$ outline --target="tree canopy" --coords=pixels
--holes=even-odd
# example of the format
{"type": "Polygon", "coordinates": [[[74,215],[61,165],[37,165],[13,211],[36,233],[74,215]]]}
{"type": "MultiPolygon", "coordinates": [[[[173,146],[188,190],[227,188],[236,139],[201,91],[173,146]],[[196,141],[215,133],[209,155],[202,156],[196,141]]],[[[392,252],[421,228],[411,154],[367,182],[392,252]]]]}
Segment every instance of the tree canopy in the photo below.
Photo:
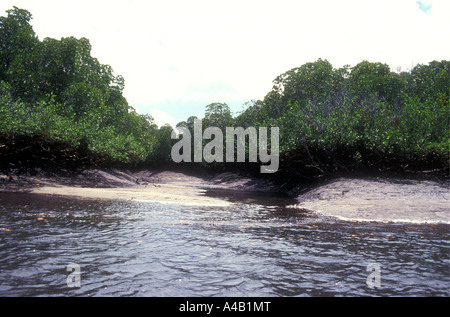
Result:
{"type": "MultiPolygon", "coordinates": [[[[253,100],[246,103],[243,111],[234,116],[225,102],[207,104],[202,122],[203,127],[219,127],[223,132],[226,127],[279,127],[280,139],[281,169],[307,177],[339,170],[351,170],[361,168],[386,169],[428,169],[448,172],[450,144],[449,119],[449,76],[450,62],[445,60],[416,65],[410,71],[394,72],[387,64],[364,60],[354,66],[334,67],[328,60],[320,58],[282,73],[273,80],[273,87],[262,100],[253,100]]],[[[32,18],[31,12],[15,7],[0,18],[0,168],[5,169],[19,165],[42,164],[42,157],[52,164],[57,160],[75,164],[84,160],[89,162],[134,164],[170,161],[172,128],[168,125],[158,128],[151,116],[139,114],[128,103],[123,94],[125,83],[123,76],[115,75],[111,66],[103,64],[91,55],[91,45],[88,39],[71,37],[38,39],[30,23],[32,18]]],[[[196,116],[191,116],[176,126],[185,126],[193,133],[196,116]]]]}
{"type": "Polygon", "coordinates": [[[147,160],[150,155],[156,158],[158,130],[151,116],[138,114],[128,103],[122,92],[125,85],[123,76],[114,74],[112,67],[101,63],[91,55],[91,44],[87,38],[64,37],[60,39],[46,38],[40,42],[30,23],[32,16],[28,11],[15,7],[7,12],[7,16],[0,18],[0,77],[2,98],[0,106],[0,129],[5,143],[12,146],[13,140],[19,137],[29,139],[25,144],[30,143],[50,144],[56,148],[71,148],[75,151],[83,145],[90,156],[99,161],[114,161],[128,163],[134,163],[147,160]]]}

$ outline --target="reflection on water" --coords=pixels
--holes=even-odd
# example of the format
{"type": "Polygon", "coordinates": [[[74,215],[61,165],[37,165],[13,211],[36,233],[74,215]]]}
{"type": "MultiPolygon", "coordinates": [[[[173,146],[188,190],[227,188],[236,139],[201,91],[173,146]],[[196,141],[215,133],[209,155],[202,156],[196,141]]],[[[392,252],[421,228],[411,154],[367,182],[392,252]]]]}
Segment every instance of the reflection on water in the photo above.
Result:
{"type": "Polygon", "coordinates": [[[79,200],[24,194],[0,194],[0,296],[266,296],[449,296],[449,225],[431,225],[345,222],[321,217],[299,210],[282,208],[285,197],[259,197],[255,195],[240,198],[236,205],[227,207],[202,207],[171,205],[143,202],[96,200],[79,200]],[[70,262],[80,265],[80,287],[70,288],[67,283],[67,266],[70,262]],[[380,287],[369,287],[367,266],[372,263],[380,264],[380,287]]]}

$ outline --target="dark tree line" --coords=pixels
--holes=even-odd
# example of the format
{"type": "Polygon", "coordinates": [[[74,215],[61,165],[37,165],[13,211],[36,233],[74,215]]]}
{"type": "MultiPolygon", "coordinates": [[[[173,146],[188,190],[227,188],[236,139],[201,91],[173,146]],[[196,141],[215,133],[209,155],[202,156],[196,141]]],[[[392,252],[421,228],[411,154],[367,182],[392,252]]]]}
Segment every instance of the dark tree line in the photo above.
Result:
{"type": "MultiPolygon", "coordinates": [[[[340,171],[351,171],[360,169],[434,171],[442,175],[448,175],[450,142],[449,127],[449,61],[432,61],[426,65],[418,64],[408,71],[394,72],[384,63],[363,61],[354,66],[335,68],[326,60],[318,59],[287,71],[274,79],[272,88],[263,99],[247,102],[242,112],[233,115],[226,103],[219,102],[206,105],[203,127],[278,127],[280,131],[281,174],[312,178],[340,171]]],[[[167,125],[158,129],[151,116],[138,114],[128,103],[122,94],[125,83],[123,77],[115,74],[110,66],[102,64],[91,55],[91,45],[88,39],[69,37],[58,39],[47,38],[39,40],[30,23],[32,16],[28,11],[15,7],[0,18],[0,166],[3,170],[30,165],[55,165],[72,166],[100,164],[132,164],[171,162],[170,151],[176,141],[171,138],[173,128],[167,125]]],[[[177,124],[193,131],[195,116],[177,124]]],[[[227,164],[211,164],[216,167],[227,164]]]]}
{"type": "Polygon", "coordinates": [[[91,55],[91,45],[88,39],[69,37],[58,39],[46,38],[40,42],[30,23],[32,16],[28,11],[15,7],[7,11],[7,15],[0,18],[0,155],[2,168],[34,164],[39,165],[57,162],[71,163],[75,166],[82,162],[89,164],[121,163],[126,164],[136,164],[161,157],[159,150],[165,148],[160,142],[167,133],[167,128],[160,129],[155,125],[152,117],[138,114],[128,103],[122,93],[124,88],[124,79],[121,75],[116,76],[109,65],[102,64],[91,55]]]}

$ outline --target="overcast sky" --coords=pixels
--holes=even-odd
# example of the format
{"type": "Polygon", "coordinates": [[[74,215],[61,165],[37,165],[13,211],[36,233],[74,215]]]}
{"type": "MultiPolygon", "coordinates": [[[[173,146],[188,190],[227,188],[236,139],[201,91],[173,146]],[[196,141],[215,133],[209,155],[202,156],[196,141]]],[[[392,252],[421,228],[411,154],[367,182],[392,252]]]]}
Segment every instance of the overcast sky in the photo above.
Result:
{"type": "Polygon", "coordinates": [[[130,105],[142,113],[153,115],[158,124],[169,123],[173,125],[191,115],[203,115],[205,106],[213,102],[226,102],[234,112],[240,111],[246,101],[261,99],[269,92],[276,76],[288,70],[319,58],[326,59],[336,68],[348,64],[353,66],[363,60],[387,63],[394,71],[399,67],[406,70],[419,63],[426,64],[433,60],[450,60],[450,0],[359,0],[355,1],[335,0],[294,1],[280,0],[266,1],[232,0],[222,1],[174,0],[170,1],[126,0],[82,0],[72,1],[50,0],[0,0],[0,15],[6,15],[5,11],[15,6],[32,12],[34,30],[41,40],[47,37],[57,38],[72,36],[89,38],[92,46],[92,55],[102,63],[111,65],[116,74],[124,75],[126,87],[124,93],[130,105]]]}

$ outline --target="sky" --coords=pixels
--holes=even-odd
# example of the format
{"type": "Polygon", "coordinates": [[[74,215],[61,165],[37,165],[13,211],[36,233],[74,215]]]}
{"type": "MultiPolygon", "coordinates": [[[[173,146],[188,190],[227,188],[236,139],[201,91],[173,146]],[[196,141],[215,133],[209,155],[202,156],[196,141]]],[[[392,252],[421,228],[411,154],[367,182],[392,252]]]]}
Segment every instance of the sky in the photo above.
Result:
{"type": "Polygon", "coordinates": [[[46,37],[58,39],[71,36],[88,38],[92,46],[91,54],[103,64],[111,65],[116,75],[125,77],[124,97],[139,113],[152,115],[159,126],[169,122],[172,126],[192,115],[203,116],[206,105],[215,102],[227,103],[235,114],[243,110],[245,102],[261,99],[271,90],[273,80],[279,75],[291,69],[322,58],[327,60],[336,68],[346,65],[354,66],[364,60],[387,63],[393,71],[411,69],[414,65],[450,59],[450,0],[313,0],[306,1],[300,0],[229,0],[225,1],[207,0],[170,0],[160,1],[138,0],[76,0],[0,0],[0,14],[6,16],[5,11],[15,6],[32,12],[32,27],[41,41],[46,37]]]}

